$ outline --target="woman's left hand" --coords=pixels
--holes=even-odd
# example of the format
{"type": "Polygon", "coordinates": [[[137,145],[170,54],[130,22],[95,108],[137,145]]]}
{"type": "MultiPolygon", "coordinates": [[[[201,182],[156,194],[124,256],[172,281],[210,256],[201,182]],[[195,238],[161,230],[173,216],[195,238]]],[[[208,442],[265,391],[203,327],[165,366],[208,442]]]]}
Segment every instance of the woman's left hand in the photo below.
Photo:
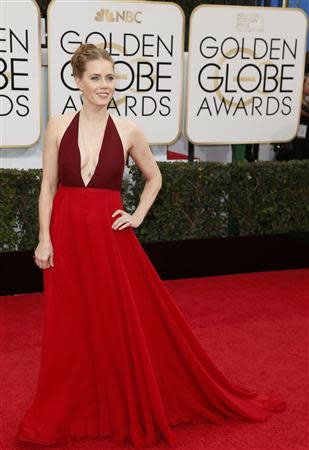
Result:
{"type": "Polygon", "coordinates": [[[125,211],[120,209],[117,209],[112,215],[112,217],[116,216],[117,214],[121,214],[121,216],[116,219],[112,224],[112,228],[116,230],[117,229],[121,230],[124,229],[129,226],[136,228],[142,223],[143,219],[134,215],[134,214],[131,215],[125,211]]]}

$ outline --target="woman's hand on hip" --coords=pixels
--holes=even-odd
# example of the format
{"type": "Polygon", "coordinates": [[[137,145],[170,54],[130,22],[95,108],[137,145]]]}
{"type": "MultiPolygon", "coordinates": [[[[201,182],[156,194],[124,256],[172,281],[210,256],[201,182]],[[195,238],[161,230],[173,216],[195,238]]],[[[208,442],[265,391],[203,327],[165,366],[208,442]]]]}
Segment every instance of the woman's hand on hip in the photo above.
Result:
{"type": "Polygon", "coordinates": [[[132,215],[123,210],[119,209],[115,211],[114,211],[112,215],[112,217],[117,216],[115,215],[120,214],[120,217],[119,217],[113,222],[112,227],[115,231],[117,229],[121,230],[125,228],[130,226],[134,228],[137,228],[143,221],[142,217],[138,217],[133,213],[132,215]]]}

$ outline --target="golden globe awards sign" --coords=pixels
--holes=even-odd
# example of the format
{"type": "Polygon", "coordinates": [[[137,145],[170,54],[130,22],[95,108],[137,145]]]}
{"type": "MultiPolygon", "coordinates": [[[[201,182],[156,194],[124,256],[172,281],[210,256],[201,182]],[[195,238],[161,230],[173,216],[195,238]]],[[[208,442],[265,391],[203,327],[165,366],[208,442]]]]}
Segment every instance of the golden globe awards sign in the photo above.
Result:
{"type": "Polygon", "coordinates": [[[307,17],[301,9],[216,6],[203,6],[196,7],[192,14],[190,27],[186,121],[186,133],[189,140],[195,143],[213,143],[280,142],[292,140],[297,132],[299,122],[304,71],[307,27],[307,17]]]}
{"type": "Polygon", "coordinates": [[[40,25],[40,11],[38,6],[34,1],[28,0],[1,0],[0,56],[0,119],[1,123],[0,138],[0,148],[27,147],[34,145],[39,139],[41,128],[41,72],[40,25]]]}
{"type": "Polygon", "coordinates": [[[80,109],[83,104],[74,80],[70,63],[70,58],[78,46],[83,43],[92,43],[106,49],[113,57],[115,62],[116,84],[115,95],[109,106],[110,112],[137,122],[141,125],[150,143],[160,145],[174,142],[180,134],[183,74],[183,51],[184,17],[182,9],[175,4],[153,1],[81,1],[75,2],[55,0],[49,4],[48,13],[49,98],[50,115],[61,114],[80,109]]]}

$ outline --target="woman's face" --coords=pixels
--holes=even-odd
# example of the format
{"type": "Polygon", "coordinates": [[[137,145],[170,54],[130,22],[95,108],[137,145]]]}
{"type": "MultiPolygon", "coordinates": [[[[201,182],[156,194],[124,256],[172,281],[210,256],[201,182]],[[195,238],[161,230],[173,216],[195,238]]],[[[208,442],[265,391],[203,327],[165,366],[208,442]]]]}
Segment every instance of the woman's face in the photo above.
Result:
{"type": "Polygon", "coordinates": [[[76,78],[76,83],[79,89],[83,91],[83,99],[98,106],[108,105],[113,96],[115,88],[115,76],[111,62],[102,58],[86,62],[86,69],[81,79],[76,78]]]}

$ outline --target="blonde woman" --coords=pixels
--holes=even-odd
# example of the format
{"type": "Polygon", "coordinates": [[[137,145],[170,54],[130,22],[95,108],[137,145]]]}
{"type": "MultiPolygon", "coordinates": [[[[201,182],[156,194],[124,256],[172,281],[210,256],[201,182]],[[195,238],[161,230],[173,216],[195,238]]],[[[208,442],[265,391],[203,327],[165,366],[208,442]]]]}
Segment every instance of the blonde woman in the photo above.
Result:
{"type": "Polygon", "coordinates": [[[171,425],[208,421],[221,425],[225,417],[244,418],[260,421],[285,408],[285,402],[275,393],[257,393],[235,385],[226,378],[210,359],[197,339],[143,250],[133,230],[142,224],[162,185],[162,176],[142,132],[133,122],[113,116],[107,109],[115,90],[114,62],[108,52],[92,44],[83,44],[76,50],[71,60],[75,81],[83,96],[83,106],[76,114],[51,118],[46,131],[43,164],[43,178],[39,202],[40,238],[34,255],[36,264],[43,269],[44,279],[45,315],[43,340],[38,381],[34,400],[21,421],[17,435],[17,440],[39,444],[63,444],[80,439],[112,438],[117,445],[126,442],[138,448],[154,445],[161,437],[170,445],[177,443],[171,425]],[[120,192],[124,166],[129,153],[147,179],[136,211],[131,215],[124,210],[120,192]]]}

